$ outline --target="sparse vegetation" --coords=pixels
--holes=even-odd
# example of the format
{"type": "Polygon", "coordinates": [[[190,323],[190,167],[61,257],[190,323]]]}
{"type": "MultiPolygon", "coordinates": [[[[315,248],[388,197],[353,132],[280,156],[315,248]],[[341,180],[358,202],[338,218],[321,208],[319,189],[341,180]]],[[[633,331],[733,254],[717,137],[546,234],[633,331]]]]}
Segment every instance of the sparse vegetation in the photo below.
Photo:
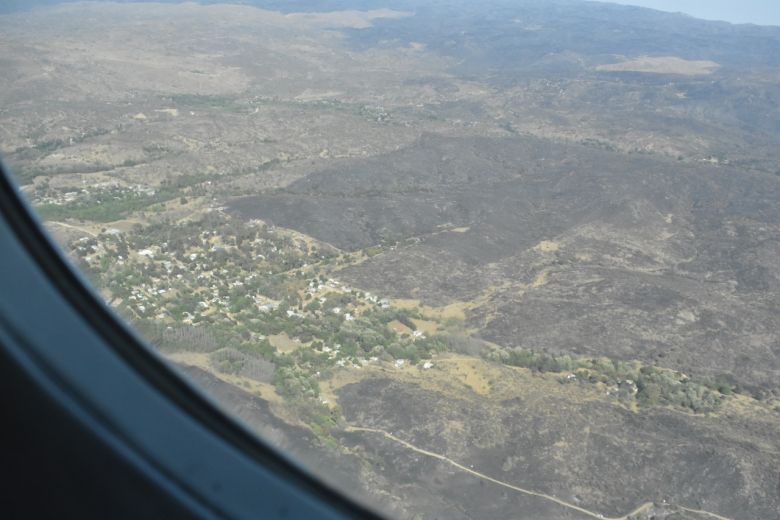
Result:
{"type": "Polygon", "coordinates": [[[608,386],[608,392],[623,401],[635,402],[641,406],[653,406],[666,405],[689,409],[696,413],[705,413],[717,410],[725,397],[731,395],[736,389],[725,376],[713,379],[704,377],[692,377],[672,370],[644,365],[636,361],[630,363],[618,360],[605,358],[592,359],[588,358],[574,358],[568,355],[555,356],[523,348],[493,349],[485,354],[485,358],[511,366],[521,367],[544,373],[562,373],[561,382],[598,383],[608,386]]]}
{"type": "Polygon", "coordinates": [[[163,180],[158,188],[146,188],[136,187],[135,189],[115,186],[90,191],[82,190],[72,201],[60,200],[53,202],[42,201],[35,207],[43,218],[53,220],[74,219],[101,222],[109,222],[121,219],[132,213],[157,204],[182,197],[182,192],[192,196],[202,195],[207,191],[201,186],[215,176],[197,175],[183,175],[170,180],[163,180]]]}

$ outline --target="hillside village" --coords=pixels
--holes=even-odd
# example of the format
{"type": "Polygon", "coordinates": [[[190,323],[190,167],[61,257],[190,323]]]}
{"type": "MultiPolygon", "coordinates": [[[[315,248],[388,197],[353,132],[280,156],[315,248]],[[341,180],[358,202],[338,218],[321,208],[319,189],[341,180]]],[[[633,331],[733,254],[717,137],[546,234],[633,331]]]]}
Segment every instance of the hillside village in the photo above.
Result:
{"type": "MultiPolygon", "coordinates": [[[[166,221],[133,227],[129,233],[109,226],[95,236],[83,236],[73,241],[69,253],[94,282],[103,296],[165,355],[184,351],[208,353],[210,363],[218,373],[243,374],[261,382],[272,383],[282,397],[321,399],[319,383],[331,377],[334,369],[357,370],[373,363],[397,370],[411,365],[427,371],[435,366],[435,357],[446,351],[457,351],[465,333],[455,319],[437,317],[423,307],[395,306],[391,300],[345,284],[338,280],[338,270],[378,252],[377,246],[353,253],[343,252],[299,233],[269,225],[259,220],[239,221],[216,206],[175,222],[166,221]]],[[[524,348],[507,348],[485,343],[480,348],[481,356],[491,361],[544,373],[558,374],[562,384],[601,385],[606,396],[630,406],[672,405],[699,412],[714,411],[735,388],[728,380],[687,376],[683,373],[609,359],[593,359],[548,355],[524,348]]]]}
{"type": "MultiPolygon", "coordinates": [[[[340,256],[334,249],[257,221],[239,222],[216,208],[200,217],[175,224],[153,224],[128,233],[110,227],[95,237],[83,236],[72,243],[71,255],[99,288],[110,304],[148,335],[163,352],[183,350],[207,351],[216,359],[235,358],[234,363],[220,365],[230,371],[240,371],[247,354],[265,359],[290,370],[277,370],[275,377],[265,374],[285,395],[317,397],[317,378],[332,367],[360,367],[370,363],[391,363],[397,367],[426,360],[446,348],[443,339],[417,329],[414,319],[422,318],[419,312],[393,307],[387,299],[347,286],[332,275],[340,256]]],[[[434,365],[427,361],[419,366],[429,368],[434,365]]]]}

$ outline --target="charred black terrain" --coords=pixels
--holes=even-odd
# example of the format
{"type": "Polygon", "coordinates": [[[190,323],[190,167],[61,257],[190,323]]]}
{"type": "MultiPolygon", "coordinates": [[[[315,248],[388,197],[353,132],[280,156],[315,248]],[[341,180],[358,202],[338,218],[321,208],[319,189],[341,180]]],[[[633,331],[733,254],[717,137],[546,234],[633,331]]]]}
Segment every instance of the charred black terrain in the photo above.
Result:
{"type": "Polygon", "coordinates": [[[344,249],[355,250],[382,243],[393,245],[357,266],[344,268],[339,275],[355,285],[398,298],[417,299],[429,306],[441,306],[457,301],[472,303],[466,319],[484,338],[502,345],[531,347],[551,352],[642,359],[677,369],[729,374],[749,388],[774,387],[780,363],[780,277],[778,227],[768,222],[780,222],[780,184],[775,176],[742,172],[732,168],[681,164],[669,159],[628,155],[532,138],[451,138],[424,136],[410,147],[371,159],[312,174],[276,192],[235,201],[232,208],[249,217],[257,217],[304,232],[344,249]]]}

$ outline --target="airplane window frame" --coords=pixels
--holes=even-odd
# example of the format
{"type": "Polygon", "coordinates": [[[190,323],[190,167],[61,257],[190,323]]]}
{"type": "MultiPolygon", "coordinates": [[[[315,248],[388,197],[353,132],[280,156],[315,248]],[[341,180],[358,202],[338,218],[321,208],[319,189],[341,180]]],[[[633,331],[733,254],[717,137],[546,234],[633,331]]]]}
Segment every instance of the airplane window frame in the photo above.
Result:
{"type": "Polygon", "coordinates": [[[88,435],[170,497],[194,517],[267,518],[380,518],[375,513],[339,494],[219,409],[217,405],[174,371],[144,343],[142,339],[114,314],[75,270],[49,236],[11,178],[5,165],[0,162],[0,347],[0,363],[28,379],[88,435]]]}

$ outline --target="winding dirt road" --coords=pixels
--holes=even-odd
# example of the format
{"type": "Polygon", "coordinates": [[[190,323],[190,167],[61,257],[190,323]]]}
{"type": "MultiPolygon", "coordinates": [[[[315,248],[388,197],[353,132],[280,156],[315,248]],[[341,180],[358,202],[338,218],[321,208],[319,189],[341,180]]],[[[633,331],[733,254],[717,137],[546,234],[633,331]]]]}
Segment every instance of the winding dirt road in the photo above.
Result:
{"type": "MultiPolygon", "coordinates": [[[[632,517],[654,506],[653,502],[645,502],[630,512],[620,517],[608,517],[600,513],[595,512],[546,494],[517,486],[494,478],[462,465],[443,455],[420,448],[384,430],[349,425],[343,429],[348,432],[361,432],[379,434],[417,453],[440,460],[476,477],[524,494],[541,498],[555,503],[561,506],[600,520],[628,520],[632,517]]],[[[733,520],[726,517],[707,511],[678,506],[682,510],[720,520],[733,520]]]]}

